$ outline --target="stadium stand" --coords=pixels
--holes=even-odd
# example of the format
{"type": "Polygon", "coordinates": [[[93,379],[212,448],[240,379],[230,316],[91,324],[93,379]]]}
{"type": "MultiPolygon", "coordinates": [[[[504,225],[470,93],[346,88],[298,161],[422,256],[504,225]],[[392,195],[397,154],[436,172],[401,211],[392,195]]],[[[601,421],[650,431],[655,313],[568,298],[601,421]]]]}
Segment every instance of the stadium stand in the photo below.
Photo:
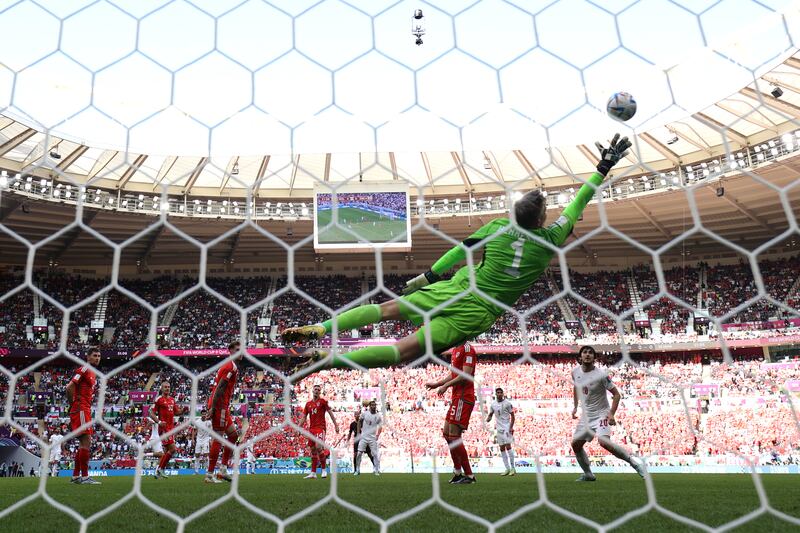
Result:
{"type": "MultiPolygon", "coordinates": [[[[752,358],[725,365],[718,362],[704,364],[699,354],[641,359],[637,365],[610,366],[610,373],[625,399],[619,414],[618,439],[643,455],[712,455],[736,452],[755,456],[796,453],[800,447],[800,436],[791,422],[791,411],[780,393],[783,383],[800,378],[800,364],[766,368],[762,360],[752,358]],[[714,395],[694,394],[691,385],[701,383],[717,385],[714,395]],[[683,410],[685,400],[689,416],[683,410]]],[[[482,421],[493,388],[502,384],[517,408],[518,421],[515,445],[520,454],[571,455],[569,444],[574,424],[570,416],[572,393],[568,376],[575,360],[563,357],[546,358],[535,364],[514,365],[514,359],[499,357],[480,364],[475,378],[484,406],[474,411],[468,436],[470,454],[474,457],[489,456],[493,445],[493,430],[482,421]]],[[[298,424],[302,414],[296,402],[310,396],[312,384],[321,383],[342,428],[347,427],[364,389],[380,390],[386,413],[390,446],[417,457],[430,452],[445,453],[438,429],[449,402],[424,389],[424,384],[449,371],[438,364],[406,369],[373,369],[367,372],[337,369],[322,371],[312,379],[302,381],[290,390],[292,420],[298,424]]],[[[241,382],[234,396],[239,424],[247,426],[246,439],[269,434],[256,442],[256,452],[263,457],[294,457],[306,454],[306,438],[285,425],[283,381],[244,361],[241,382]]],[[[150,380],[154,391],[162,380],[170,380],[177,403],[188,405],[191,395],[191,382],[184,374],[153,360],[144,361],[113,376],[108,382],[103,418],[113,427],[143,445],[150,437],[150,424],[145,418],[147,404],[131,400],[131,391],[145,391],[150,380]]],[[[62,361],[41,368],[40,390],[52,391],[45,399],[47,434],[68,421],[64,393],[72,367],[62,361]]],[[[106,429],[97,426],[101,446],[94,450],[93,459],[106,461],[111,468],[129,467],[137,451],[106,429]]],[[[30,412],[35,383],[30,372],[19,381],[14,391],[15,418],[35,435],[39,432],[30,412]]],[[[177,438],[179,457],[192,457],[190,431],[182,431],[177,438]]],[[[188,359],[182,364],[196,374],[211,366],[214,360],[188,359]]],[[[212,380],[204,379],[198,385],[200,403],[205,402],[212,380]]],[[[287,370],[292,360],[266,360],[274,368],[287,370]]],[[[589,447],[590,453],[600,457],[607,453],[597,445],[589,447]]],[[[22,442],[36,454],[39,447],[28,438],[22,442]]],[[[118,361],[101,363],[108,372],[118,361]]],[[[340,435],[328,439],[335,444],[340,435]]]]}
{"type": "MultiPolygon", "coordinates": [[[[292,326],[325,320],[330,316],[297,292],[280,290],[286,285],[286,277],[275,280],[276,297],[262,306],[257,304],[270,296],[271,277],[228,278],[210,277],[207,282],[212,290],[244,307],[255,306],[247,316],[248,339],[254,341],[258,318],[267,318],[276,331],[292,326]]],[[[749,264],[711,266],[702,263],[698,265],[670,268],[664,274],[667,292],[690,305],[704,304],[711,316],[719,317],[757,294],[749,264]]],[[[158,343],[160,347],[186,349],[224,348],[225,340],[239,332],[239,314],[208,291],[196,290],[178,302],[170,324],[164,324],[164,312],[158,317],[158,325],[168,327],[168,333],[158,343]]],[[[112,336],[95,343],[86,333],[100,300],[91,300],[75,311],[68,336],[70,348],[97,344],[108,347],[134,349],[146,346],[151,313],[122,293],[112,289],[107,294],[105,325],[113,329],[112,336]]],[[[595,309],[568,296],[563,302],[580,323],[578,330],[569,330],[562,309],[555,301],[530,313],[525,322],[526,344],[533,345],[572,343],[579,339],[589,342],[618,342],[615,322],[595,309]]],[[[644,266],[621,271],[570,272],[573,291],[615,314],[632,308],[628,279],[633,281],[643,303],[658,293],[658,283],[654,272],[644,266]]],[[[0,303],[0,346],[54,348],[60,335],[61,311],[47,301],[42,301],[40,314],[52,329],[46,343],[36,342],[29,330],[34,318],[34,300],[32,292],[24,289],[0,303]]],[[[626,339],[632,342],[695,340],[698,334],[719,335],[717,331],[698,328],[687,330],[691,317],[689,310],[669,298],[662,297],[642,308],[651,323],[649,327],[635,327],[629,323],[624,324],[626,339]]],[[[301,291],[333,310],[362,300],[362,282],[340,275],[296,276],[295,283],[301,291]]],[[[37,284],[56,300],[66,305],[74,305],[104,288],[106,280],[50,272],[37,275],[37,284]]],[[[789,292],[800,269],[800,256],[759,262],[766,290],[777,301],[797,306],[798,296],[789,292]]],[[[121,280],[123,286],[154,306],[163,304],[193,285],[191,279],[163,277],[147,280],[121,280]]],[[[795,317],[762,298],[725,322],[740,331],[765,329],[759,323],[795,317]]],[[[499,318],[492,329],[478,339],[476,343],[496,345],[522,345],[519,321],[513,313],[507,313],[499,318]]],[[[547,276],[543,276],[517,301],[516,312],[526,312],[553,295],[547,276]]],[[[389,321],[362,330],[361,335],[397,339],[411,333],[414,327],[408,322],[389,321]]],[[[396,295],[401,293],[407,276],[388,274],[384,276],[384,287],[396,295]]],[[[5,276],[0,289],[8,291],[22,283],[22,277],[5,276]]],[[[381,303],[390,297],[384,292],[371,295],[370,301],[381,303]]],[[[561,277],[556,271],[551,278],[558,290],[562,289],[561,277]]],[[[367,280],[367,289],[372,293],[376,287],[375,278],[367,280]]],[[[266,344],[273,347],[279,345],[271,335],[266,344]]],[[[342,338],[351,336],[349,332],[341,332],[342,338]]]]}
{"type": "MultiPolygon", "coordinates": [[[[800,448],[800,438],[790,422],[791,410],[780,401],[785,382],[800,379],[800,364],[770,369],[752,355],[726,366],[705,354],[687,352],[638,357],[639,365],[612,366],[613,378],[627,402],[620,411],[618,440],[641,454],[702,455],[737,452],[752,455],[788,454],[800,448]],[[692,384],[713,384],[713,394],[694,394],[692,384]],[[666,402],[665,411],[653,412],[653,401],[666,402]],[[730,399],[741,398],[742,409],[732,410],[730,399]],[[771,408],[757,412],[756,401],[771,408]],[[686,402],[689,419],[681,407],[686,402]]],[[[312,383],[322,383],[343,428],[348,424],[363,389],[379,389],[387,411],[388,431],[399,450],[417,456],[445,452],[437,430],[447,404],[424,389],[423,384],[447,371],[437,364],[405,369],[329,370],[317,374],[312,383]]],[[[569,374],[575,363],[571,357],[540,357],[537,364],[515,365],[513,357],[490,357],[479,366],[476,378],[486,403],[493,387],[502,384],[519,407],[516,443],[519,452],[568,456],[571,431],[569,374]]],[[[523,337],[515,314],[505,314],[476,344],[503,346],[619,342],[615,323],[596,310],[570,297],[562,305],[553,302],[528,314],[523,337]],[[565,309],[581,323],[577,331],[566,326],[565,309]]],[[[781,320],[792,317],[763,299],[731,318],[728,331],[687,330],[691,320],[689,310],[663,296],[643,308],[652,326],[644,328],[625,323],[626,342],[693,341],[704,338],[744,339],[795,333],[797,328],[781,320]]],[[[271,432],[255,444],[259,456],[292,457],[306,454],[305,438],[284,424],[284,381],[245,361],[237,397],[248,438],[271,432]]],[[[272,330],[263,346],[280,346],[273,333],[290,326],[324,320],[329,316],[297,292],[285,291],[262,305],[263,300],[286,285],[286,278],[254,277],[212,277],[207,281],[211,290],[243,307],[253,307],[246,320],[249,340],[254,341],[258,318],[267,318],[272,330]]],[[[163,308],[157,320],[167,331],[157,339],[158,347],[188,350],[220,349],[239,333],[240,316],[210,292],[198,289],[179,301],[169,324],[163,308]]],[[[189,403],[192,383],[186,376],[161,363],[146,360],[113,376],[108,382],[103,418],[114,428],[142,444],[150,437],[145,404],[130,400],[132,391],[155,391],[162,380],[170,380],[178,403],[189,403]]],[[[721,316],[757,292],[748,264],[712,265],[703,263],[664,270],[667,292],[691,305],[700,304],[713,316],[721,316]]],[[[151,313],[118,290],[110,290],[75,310],[67,347],[74,350],[94,343],[87,329],[103,299],[105,328],[99,346],[137,353],[147,345],[151,313]]],[[[35,436],[41,430],[34,417],[37,408],[48,412],[44,429],[48,434],[67,422],[64,391],[74,365],[61,360],[20,376],[13,393],[14,417],[35,436]]],[[[0,302],[0,346],[53,349],[60,335],[61,311],[43,298],[37,303],[32,292],[25,289],[0,302]],[[33,318],[47,320],[48,340],[32,335],[33,318]]],[[[616,314],[631,308],[632,284],[642,302],[659,293],[656,275],[648,267],[636,267],[625,271],[569,272],[575,292],[616,314]]],[[[375,278],[359,280],[338,275],[295,277],[299,290],[333,309],[339,309],[376,288],[375,278]]],[[[36,273],[36,285],[65,306],[75,305],[101,290],[108,281],[49,271],[36,273]]],[[[797,306],[797,296],[789,293],[800,270],[800,256],[759,263],[766,289],[777,301],[797,306]]],[[[121,280],[121,285],[152,305],[162,305],[194,285],[191,279],[162,276],[147,280],[121,280]]],[[[131,466],[137,450],[100,426],[93,458],[113,468],[131,466]]],[[[541,278],[519,299],[516,310],[526,312],[562,288],[558,272],[541,278]]],[[[469,453],[476,458],[491,453],[493,435],[476,409],[469,434],[469,453]]],[[[389,322],[359,331],[360,336],[394,338],[412,333],[411,323],[389,322]]],[[[308,398],[312,381],[302,381],[289,391],[293,421],[299,422],[298,398],[308,398]]],[[[383,287],[397,295],[402,291],[407,276],[386,274],[383,287]]],[[[180,361],[190,373],[200,373],[215,363],[210,359],[187,359],[180,361]]],[[[177,438],[178,457],[191,456],[190,431],[182,431],[177,438]]],[[[9,275],[0,279],[0,290],[7,292],[20,284],[23,278],[9,275]]],[[[265,362],[283,372],[292,367],[291,358],[269,358],[265,362]]],[[[198,382],[200,405],[211,387],[211,376],[198,382]]],[[[372,303],[384,302],[390,297],[383,292],[370,295],[372,303]]],[[[102,362],[105,371],[124,362],[124,358],[102,362]]],[[[0,380],[0,397],[8,394],[6,377],[0,380]]],[[[31,439],[21,439],[34,453],[39,448],[31,439]]],[[[590,454],[604,456],[602,448],[591,446],[590,454]]],[[[16,364],[8,368],[14,373],[23,367],[16,364]]]]}

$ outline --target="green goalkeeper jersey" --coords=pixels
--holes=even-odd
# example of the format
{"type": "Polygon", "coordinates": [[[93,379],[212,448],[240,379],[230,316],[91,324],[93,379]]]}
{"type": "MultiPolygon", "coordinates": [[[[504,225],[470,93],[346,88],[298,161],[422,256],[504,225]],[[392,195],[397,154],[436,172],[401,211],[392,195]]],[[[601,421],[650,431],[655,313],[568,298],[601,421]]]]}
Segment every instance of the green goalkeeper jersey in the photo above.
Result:
{"type": "MultiPolygon", "coordinates": [[[[595,187],[602,183],[603,176],[595,172],[588,181],[591,185],[586,184],[581,187],[575,197],[554,223],[542,228],[530,230],[531,234],[553,246],[548,247],[515,228],[508,218],[495,219],[482,227],[463,242],[467,247],[482,243],[483,259],[472,268],[478,290],[511,308],[517,300],[539,277],[549,264],[555,252],[554,248],[564,243],[585,207],[594,195],[595,187]]],[[[466,258],[465,246],[456,246],[439,259],[430,269],[437,275],[441,275],[466,258]]],[[[454,277],[455,281],[469,282],[470,266],[463,266],[454,277]]],[[[487,302],[498,315],[504,312],[503,308],[487,302]]],[[[477,245],[472,251],[477,251],[477,245]]]]}

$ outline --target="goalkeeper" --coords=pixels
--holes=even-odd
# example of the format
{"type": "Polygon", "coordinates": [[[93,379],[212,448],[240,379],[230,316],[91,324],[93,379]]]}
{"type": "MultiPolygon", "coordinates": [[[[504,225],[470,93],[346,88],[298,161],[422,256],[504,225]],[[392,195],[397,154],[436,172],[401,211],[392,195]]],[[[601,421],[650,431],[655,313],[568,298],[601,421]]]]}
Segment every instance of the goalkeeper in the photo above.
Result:
{"type": "MultiPolygon", "coordinates": [[[[363,305],[340,314],[337,321],[339,331],[355,329],[385,320],[410,320],[417,326],[423,325],[424,317],[420,310],[429,311],[430,323],[391,346],[372,346],[336,356],[327,361],[330,367],[347,367],[355,364],[366,368],[383,367],[414,360],[426,352],[426,335],[430,335],[433,351],[439,353],[472,339],[489,329],[505,310],[471,290],[470,277],[474,275],[475,285],[481,292],[509,307],[532,285],[547,267],[557,248],[564,243],[580,215],[611,168],[626,156],[631,144],[629,140],[616,134],[607,148],[596,142],[602,156],[596,171],[579,190],[574,198],[553,224],[544,227],[546,215],[545,197],[539,189],[528,192],[513,205],[516,225],[553,246],[547,246],[518,230],[509,218],[501,218],[491,221],[441,257],[428,271],[407,282],[402,297],[382,304],[363,305]],[[466,249],[483,243],[485,249],[482,261],[474,267],[464,266],[449,280],[439,282],[440,276],[466,258],[466,249]]],[[[319,339],[332,332],[334,320],[330,319],[320,324],[288,328],[281,333],[283,340],[288,343],[319,339]]],[[[328,356],[326,352],[317,350],[309,353],[309,358],[297,370],[311,365],[328,356]]]]}

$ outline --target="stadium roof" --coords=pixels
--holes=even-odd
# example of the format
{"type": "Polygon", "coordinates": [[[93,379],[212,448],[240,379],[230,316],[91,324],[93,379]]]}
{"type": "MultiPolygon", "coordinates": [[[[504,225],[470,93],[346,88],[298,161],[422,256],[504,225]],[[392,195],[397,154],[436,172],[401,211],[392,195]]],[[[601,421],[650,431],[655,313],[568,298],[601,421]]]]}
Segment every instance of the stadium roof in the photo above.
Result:
{"type": "MultiPolygon", "coordinates": [[[[361,178],[364,182],[404,180],[423,190],[426,195],[451,194],[466,191],[497,191],[504,183],[530,189],[538,182],[530,176],[541,178],[545,187],[560,187],[576,183],[575,177],[586,177],[596,165],[596,149],[590,144],[535,147],[493,150],[461,150],[455,142],[450,151],[236,155],[228,156],[162,156],[96,148],[76,141],[48,135],[8,117],[0,117],[0,167],[12,172],[59,179],[101,188],[160,194],[165,186],[169,194],[204,196],[246,196],[246,188],[252,187],[256,197],[309,197],[314,186],[361,178]]],[[[726,148],[734,152],[796,130],[800,125],[800,56],[791,56],[773,70],[729,96],[687,117],[638,134],[634,151],[618,174],[638,174],[670,170],[678,166],[725,155],[726,148]],[[770,84],[780,87],[783,93],[779,100],[770,94],[770,84]]],[[[520,131],[520,140],[527,137],[520,131]]]]}
{"type": "MultiPolygon", "coordinates": [[[[29,49],[3,53],[2,62],[15,73],[8,92],[8,104],[0,121],[0,169],[140,193],[242,198],[249,187],[261,198],[308,198],[314,185],[359,178],[365,181],[406,180],[429,195],[495,191],[508,184],[528,189],[543,180],[546,187],[568,186],[591,171],[596,161],[592,141],[609,137],[615,129],[638,136],[636,150],[623,174],[658,172],[718,156],[795,130],[800,112],[800,61],[790,35],[800,27],[799,9],[781,1],[771,3],[779,12],[752,1],[731,11],[719,5],[697,14],[675,4],[606,12],[585,2],[558,2],[530,17],[530,29],[513,22],[529,15],[511,4],[481,2],[466,10],[457,2],[429,11],[427,44],[416,48],[407,34],[408,12],[369,2],[361,14],[345,3],[322,3],[305,12],[289,3],[284,19],[296,19],[298,36],[311,37],[277,58],[252,59],[252,42],[224,44],[230,16],[241,34],[248,34],[247,8],[207,13],[187,3],[171,3],[151,13],[117,13],[116,7],[100,6],[64,16],[64,38],[57,51],[29,65],[15,54],[31,54],[29,49]],[[216,48],[182,63],[162,34],[151,51],[147,46],[150,24],[190,23],[198,15],[196,35],[184,35],[187,49],[203,36],[203,17],[215,18],[221,30],[216,48]],[[67,39],[76,32],[73,22],[87,18],[113,28],[126,26],[116,16],[139,19],[142,42],[116,60],[97,51],[96,36],[67,39]],[[362,15],[384,30],[403,23],[395,44],[376,41],[362,53],[345,48],[329,53],[325,36],[334,30],[339,45],[360,37],[362,15]],[[615,123],[603,113],[607,96],[620,88],[636,95],[640,110],[628,124],[615,123]],[[410,103],[397,104],[395,68],[412,77],[410,103]],[[461,39],[457,48],[449,48],[443,33],[445,20],[452,20],[461,39]],[[161,81],[173,90],[164,105],[153,105],[153,92],[161,81]],[[337,92],[312,110],[318,85],[337,92]],[[571,9],[592,11],[586,17],[611,23],[588,27],[571,9]],[[589,34],[571,44],[549,34],[551,26],[571,38],[582,32],[589,34]],[[516,40],[535,26],[539,40],[524,46],[516,40]],[[243,104],[228,108],[242,86],[251,91],[243,104]],[[259,94],[264,72],[275,87],[259,94]],[[783,88],[779,100],[771,96],[771,83],[783,88]],[[669,30],[657,30],[651,25],[654,16],[669,30]],[[227,71],[231,61],[248,77],[227,71]],[[324,73],[322,83],[303,64],[324,73]],[[339,64],[348,53],[354,53],[353,63],[339,64]],[[472,28],[473,18],[486,24],[472,28]],[[325,16],[336,29],[326,27],[325,16]]],[[[0,13],[0,23],[19,11],[16,7],[0,13]]],[[[108,47],[123,37],[107,32],[108,47]]],[[[38,20],[38,13],[27,13],[26,20],[38,20]]]]}
{"type": "MultiPolygon", "coordinates": [[[[800,185],[786,190],[786,205],[777,192],[744,173],[735,173],[719,179],[698,182],[690,188],[696,206],[700,206],[698,219],[694,218],[686,189],[681,187],[604,202],[602,213],[597,202],[590,203],[572,237],[589,237],[571,249],[567,256],[571,266],[611,265],[612,269],[653,262],[646,252],[609,231],[596,231],[604,218],[608,227],[653,250],[663,247],[662,263],[666,265],[718,258],[747,257],[695,229],[698,225],[749,251],[769,243],[763,253],[800,252],[800,235],[789,230],[791,213],[800,213],[800,185]],[[724,186],[724,196],[717,195],[717,186],[724,186]]],[[[266,232],[290,246],[297,246],[293,259],[303,266],[295,272],[342,273],[360,260],[374,262],[373,254],[332,254],[321,262],[308,238],[312,233],[312,221],[307,217],[290,220],[264,218],[247,224],[238,217],[197,218],[169,216],[171,226],[202,243],[215,242],[208,250],[208,268],[247,268],[237,272],[259,272],[253,268],[278,269],[287,265],[286,248],[255,228],[266,232]]],[[[36,267],[50,263],[81,268],[91,265],[101,275],[112,262],[113,250],[86,230],[71,225],[77,219],[74,206],[42,201],[26,200],[15,195],[0,195],[0,223],[23,238],[40,244],[34,259],[36,267]]],[[[126,243],[121,256],[121,266],[131,268],[139,265],[151,272],[166,268],[199,268],[200,249],[153,216],[112,210],[86,208],[83,217],[85,226],[118,244],[126,243]]],[[[503,212],[496,210],[458,216],[440,211],[426,214],[428,229],[414,230],[412,251],[407,254],[384,254],[383,261],[396,262],[388,271],[398,268],[398,260],[409,270],[428,268],[451,244],[436,233],[441,232],[458,241],[503,212]]],[[[783,188],[795,183],[800,172],[800,152],[759,169],[759,176],[775,187],[783,188]]],[[[28,256],[27,247],[0,231],[0,247],[3,263],[24,265],[28,256]]],[[[548,220],[555,220],[557,208],[548,213],[548,220]]]]}

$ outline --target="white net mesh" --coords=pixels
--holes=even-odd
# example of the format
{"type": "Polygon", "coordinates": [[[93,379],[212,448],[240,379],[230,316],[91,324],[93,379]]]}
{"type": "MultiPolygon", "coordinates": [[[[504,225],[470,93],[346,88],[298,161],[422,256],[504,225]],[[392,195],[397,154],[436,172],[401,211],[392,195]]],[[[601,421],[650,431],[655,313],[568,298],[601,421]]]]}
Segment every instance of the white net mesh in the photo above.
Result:
{"type": "MultiPolygon", "coordinates": [[[[800,526],[796,506],[773,507],[761,474],[796,467],[800,445],[798,340],[797,169],[800,61],[794,55],[800,12],[792,2],[579,2],[482,2],[421,3],[425,32],[407,33],[416,6],[407,2],[0,2],[0,22],[8,45],[0,53],[0,215],[2,354],[3,435],[38,455],[40,482],[30,494],[14,493],[0,503],[0,520],[19,520],[21,510],[40,499],[79,523],[82,531],[133,501],[141,502],[181,531],[236,503],[284,531],[332,502],[385,531],[437,506],[488,531],[518,524],[529,512],[547,510],[575,524],[603,531],[627,525],[652,512],[701,530],[729,530],[772,514],[785,526],[800,526]],[[500,472],[494,422],[486,422],[495,386],[503,385],[517,405],[515,444],[519,471],[535,474],[536,495],[493,517],[443,496],[448,447],[439,432],[447,405],[421,393],[450,369],[426,335],[423,355],[402,368],[368,369],[358,366],[292,374],[299,346],[283,346],[280,329],[335,318],[329,348],[334,356],[350,351],[351,332],[339,330],[337,317],[349,308],[398,298],[406,281],[490,219],[503,216],[524,191],[546,189],[549,222],[572,200],[599,160],[589,145],[615,128],[632,137],[633,149],[611,173],[549,268],[513,306],[500,303],[470,276],[470,288],[423,314],[425,326],[442,310],[474,294],[506,311],[474,341],[482,358],[474,380],[479,404],[464,440],[481,472],[500,472]],[[170,382],[187,413],[162,439],[177,437],[181,467],[191,469],[200,416],[219,368],[243,354],[224,350],[236,338],[246,347],[234,403],[241,421],[238,445],[217,433],[236,465],[254,455],[285,459],[304,452],[307,438],[329,449],[332,480],[324,495],[294,512],[263,507],[242,493],[238,466],[228,493],[179,512],[146,487],[155,460],[143,406],[162,382],[170,382]],[[578,470],[570,445],[573,354],[580,343],[596,345],[624,398],[614,436],[646,461],[645,494],[603,521],[548,493],[547,474],[578,470]],[[390,181],[409,185],[412,247],[399,254],[378,250],[354,256],[354,264],[314,252],[313,191],[343,194],[350,186],[390,181]],[[51,435],[69,424],[62,390],[89,346],[104,347],[92,420],[65,435],[57,463],[71,460],[81,431],[94,427],[93,472],[104,457],[135,473],[114,503],[81,513],[50,494],[51,435]],[[432,472],[430,495],[391,515],[342,494],[339,478],[353,467],[344,428],[362,398],[377,397],[384,420],[382,453],[389,472],[432,472]],[[749,510],[705,523],[700,511],[676,512],[650,473],[659,469],[750,473],[754,495],[749,510]],[[313,383],[323,383],[342,431],[326,443],[299,422],[313,383]],[[617,89],[637,95],[640,111],[630,123],[610,123],[603,106],[617,89]]],[[[407,322],[389,321],[359,335],[392,340],[414,332],[407,322]]],[[[626,465],[592,443],[593,465],[616,472],[626,465]]],[[[358,236],[334,199],[331,229],[358,236]]],[[[466,265],[480,264],[483,243],[467,248],[466,265]]],[[[299,459],[284,468],[306,471],[299,459]]]]}

